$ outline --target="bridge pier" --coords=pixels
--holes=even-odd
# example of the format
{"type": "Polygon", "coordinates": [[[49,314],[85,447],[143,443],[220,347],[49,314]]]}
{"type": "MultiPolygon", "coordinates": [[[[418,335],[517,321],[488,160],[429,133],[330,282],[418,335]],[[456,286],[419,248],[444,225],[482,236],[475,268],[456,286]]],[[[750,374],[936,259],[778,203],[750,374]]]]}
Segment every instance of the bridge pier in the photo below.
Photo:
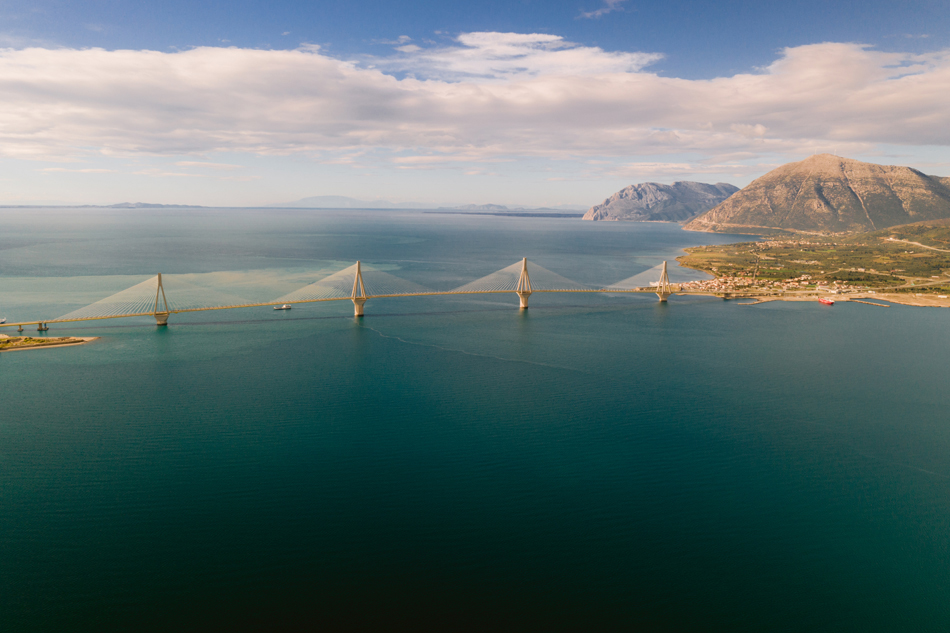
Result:
{"type": "Polygon", "coordinates": [[[667,302],[668,297],[672,295],[672,289],[669,280],[667,269],[667,262],[664,260],[661,275],[656,287],[657,288],[656,293],[660,302],[667,302]]]}
{"type": "Polygon", "coordinates": [[[168,303],[165,295],[162,278],[162,273],[157,273],[157,284],[154,304],[153,315],[155,317],[157,326],[167,326],[168,317],[170,313],[168,303]],[[164,310],[160,311],[159,307],[160,301],[160,297],[164,310]]]}
{"type": "Polygon", "coordinates": [[[24,332],[22,324],[20,324],[17,331],[20,333],[24,332]]]}
{"type": "Polygon", "coordinates": [[[39,332],[48,331],[48,327],[45,323],[39,322],[41,323],[38,323],[37,331],[39,332]]]}
{"type": "Polygon", "coordinates": [[[352,293],[351,298],[354,305],[354,317],[364,317],[364,312],[363,307],[368,298],[366,292],[361,273],[361,263],[358,259],[356,263],[356,268],[352,293]]]}
{"type": "Polygon", "coordinates": [[[532,289],[530,280],[527,269],[527,259],[523,257],[521,273],[515,291],[519,297],[520,303],[519,309],[524,310],[528,308],[528,299],[532,293],[532,289]]]}

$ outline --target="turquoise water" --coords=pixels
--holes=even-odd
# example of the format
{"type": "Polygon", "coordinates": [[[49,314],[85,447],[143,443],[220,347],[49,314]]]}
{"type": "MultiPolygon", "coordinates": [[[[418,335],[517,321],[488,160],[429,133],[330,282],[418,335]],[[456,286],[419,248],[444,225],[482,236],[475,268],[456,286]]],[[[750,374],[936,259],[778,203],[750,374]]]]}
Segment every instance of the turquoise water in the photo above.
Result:
{"type": "MultiPolygon", "coordinates": [[[[947,389],[950,312],[936,309],[795,303],[747,307],[710,298],[676,296],[665,306],[648,297],[535,295],[526,314],[510,296],[370,300],[360,322],[346,303],[178,315],[161,331],[146,319],[52,327],[49,333],[103,337],[89,346],[0,354],[0,630],[16,631],[363,629],[515,630],[946,631],[950,623],[950,400],[947,389]]],[[[579,220],[442,216],[410,212],[4,210],[0,216],[0,314],[11,319],[53,318],[153,275],[248,271],[216,278],[253,297],[361,259],[429,287],[451,288],[526,257],[582,283],[613,283],[673,258],[684,245],[735,241],[657,224],[586,223],[579,220]]],[[[690,271],[673,270],[674,279],[696,278],[690,271]]]]}

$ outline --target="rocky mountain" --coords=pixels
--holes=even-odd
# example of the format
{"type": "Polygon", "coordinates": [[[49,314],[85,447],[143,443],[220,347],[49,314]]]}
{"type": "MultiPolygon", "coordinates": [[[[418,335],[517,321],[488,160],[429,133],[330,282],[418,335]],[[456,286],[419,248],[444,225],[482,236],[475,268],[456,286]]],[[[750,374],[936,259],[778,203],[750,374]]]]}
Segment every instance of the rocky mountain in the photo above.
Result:
{"type": "Polygon", "coordinates": [[[681,181],[668,185],[656,183],[643,183],[629,186],[616,193],[601,204],[591,207],[582,218],[588,220],[663,221],[678,222],[687,220],[714,207],[739,189],[734,186],[723,182],[713,185],[696,182],[681,181]]]}
{"type": "Polygon", "coordinates": [[[808,231],[853,232],[873,231],[896,225],[950,217],[950,179],[928,176],[910,167],[877,165],[821,153],[799,162],[784,165],[759,178],[717,206],[687,224],[686,229],[703,231],[753,233],[762,228],[808,231]]]}

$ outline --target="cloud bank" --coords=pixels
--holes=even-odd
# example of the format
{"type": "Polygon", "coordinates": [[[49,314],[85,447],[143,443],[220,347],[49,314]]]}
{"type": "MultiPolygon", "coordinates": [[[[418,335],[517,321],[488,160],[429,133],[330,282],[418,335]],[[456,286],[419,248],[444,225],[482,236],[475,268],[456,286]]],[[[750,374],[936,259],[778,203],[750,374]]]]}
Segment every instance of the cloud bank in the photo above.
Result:
{"type": "Polygon", "coordinates": [[[521,157],[611,157],[634,160],[638,156],[694,152],[711,160],[736,160],[771,153],[802,153],[835,145],[841,152],[882,143],[950,146],[950,51],[921,54],[879,52],[858,44],[826,43],[784,49],[772,64],[756,72],[704,80],[661,77],[648,68],[662,56],[651,53],[621,53],[572,44],[554,35],[468,32],[449,46],[404,50],[388,58],[338,60],[312,45],[289,51],[205,47],[179,52],[50,48],[0,50],[0,155],[64,161],[92,154],[195,156],[213,152],[242,152],[267,155],[307,152],[330,159],[345,155],[358,162],[367,152],[387,155],[394,166],[413,170],[463,162],[511,160],[521,157]]]}

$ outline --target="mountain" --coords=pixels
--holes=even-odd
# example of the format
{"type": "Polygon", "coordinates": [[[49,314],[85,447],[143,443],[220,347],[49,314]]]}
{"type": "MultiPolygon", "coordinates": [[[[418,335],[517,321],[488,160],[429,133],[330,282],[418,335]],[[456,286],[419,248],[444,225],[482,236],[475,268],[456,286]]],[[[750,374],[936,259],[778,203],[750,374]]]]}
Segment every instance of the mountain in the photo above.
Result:
{"type": "Polygon", "coordinates": [[[293,208],[321,208],[344,209],[348,208],[361,209],[413,209],[436,208],[439,204],[409,202],[405,203],[394,203],[383,200],[366,201],[343,196],[312,196],[295,201],[268,205],[270,207],[293,208]]]}
{"type": "Polygon", "coordinates": [[[601,204],[591,207],[584,216],[584,220],[670,221],[677,222],[688,220],[714,207],[739,189],[735,186],[724,183],[713,185],[696,182],[681,181],[668,185],[656,183],[643,183],[629,186],[616,193],[601,204]]]}
{"type": "Polygon", "coordinates": [[[440,207],[444,209],[448,208],[456,210],[473,211],[496,211],[498,212],[509,211],[508,207],[504,205],[492,204],[482,204],[480,205],[474,204],[451,207],[440,207]]]}
{"type": "Polygon", "coordinates": [[[104,208],[129,209],[148,209],[171,208],[200,208],[200,205],[163,204],[138,202],[134,203],[125,202],[105,206],[104,208]]]}
{"type": "Polygon", "coordinates": [[[522,207],[510,208],[504,205],[492,204],[470,204],[458,206],[442,204],[411,202],[395,203],[383,200],[361,200],[343,196],[313,196],[290,202],[267,205],[268,207],[291,208],[353,209],[450,209],[464,211],[496,212],[513,211],[582,211],[584,207],[576,205],[564,204],[547,207],[528,208],[522,207]]]}
{"type": "Polygon", "coordinates": [[[950,217],[950,178],[931,177],[909,167],[878,165],[821,153],[799,162],[784,165],[759,178],[714,208],[688,223],[685,229],[703,231],[753,233],[762,228],[808,231],[851,232],[873,231],[897,225],[950,217]]]}

